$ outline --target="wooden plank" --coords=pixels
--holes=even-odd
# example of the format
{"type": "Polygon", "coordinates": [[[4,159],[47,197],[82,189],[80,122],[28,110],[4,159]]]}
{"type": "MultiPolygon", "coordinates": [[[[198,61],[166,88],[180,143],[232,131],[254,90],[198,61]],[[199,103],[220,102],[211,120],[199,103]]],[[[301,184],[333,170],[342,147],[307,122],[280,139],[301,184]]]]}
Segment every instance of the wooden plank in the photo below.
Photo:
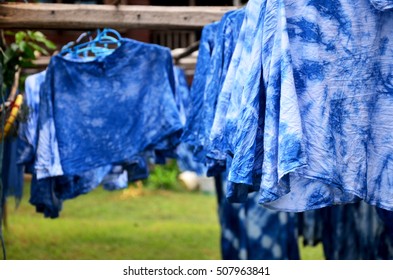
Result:
{"type": "Polygon", "coordinates": [[[0,5],[0,28],[41,29],[87,29],[102,28],[106,27],[111,28],[131,28],[164,29],[172,28],[183,29],[195,29],[200,28],[212,22],[220,19],[224,13],[238,7],[196,6],[179,6],[165,7],[161,6],[101,5],[63,4],[25,3],[5,3],[0,5]]]}

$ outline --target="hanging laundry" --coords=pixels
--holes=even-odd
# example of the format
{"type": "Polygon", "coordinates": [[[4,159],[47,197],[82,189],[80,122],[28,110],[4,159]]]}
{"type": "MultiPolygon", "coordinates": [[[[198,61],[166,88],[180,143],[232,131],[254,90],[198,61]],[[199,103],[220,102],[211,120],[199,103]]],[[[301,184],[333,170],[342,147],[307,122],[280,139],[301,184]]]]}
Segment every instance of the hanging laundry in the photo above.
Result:
{"type": "Polygon", "coordinates": [[[148,178],[148,160],[159,152],[165,157],[172,153],[178,142],[182,127],[175,100],[174,81],[171,57],[168,49],[155,45],[146,44],[128,39],[122,39],[122,46],[105,56],[81,58],[68,54],[64,57],[60,55],[52,57],[50,65],[45,72],[30,76],[26,81],[26,94],[31,112],[27,123],[20,127],[19,163],[29,166],[34,165],[31,169],[33,175],[30,203],[36,206],[38,212],[44,213],[46,217],[58,217],[64,200],[88,193],[101,183],[107,191],[127,187],[129,182],[148,178]],[[69,157],[73,157],[69,164],[72,167],[64,170],[63,165],[69,157]],[[85,159],[80,163],[82,154],[74,154],[84,151],[85,159]],[[73,138],[74,134],[83,137],[78,140],[73,138]],[[89,142],[79,145],[81,140],[89,142]],[[95,68],[98,64],[102,68],[95,68]],[[59,139],[63,140],[59,146],[59,139]]]}
{"type": "Polygon", "coordinates": [[[226,260],[296,260],[300,259],[300,255],[298,245],[298,237],[297,214],[293,213],[280,212],[264,208],[258,204],[258,193],[249,193],[246,203],[230,203],[226,198],[226,174],[220,176],[216,176],[216,183],[218,206],[218,211],[221,228],[221,250],[222,258],[226,260]]]}
{"type": "Polygon", "coordinates": [[[389,237],[389,224],[385,224],[378,214],[379,211],[391,212],[376,207],[361,201],[360,202],[344,205],[329,206],[321,209],[304,212],[304,214],[308,214],[308,224],[304,226],[306,245],[314,246],[322,242],[325,258],[329,260],[384,260],[393,258],[393,249],[391,241],[389,237]],[[310,240],[310,232],[315,232],[314,240],[310,240]],[[309,217],[313,214],[313,219],[309,217]]]}
{"type": "Polygon", "coordinates": [[[169,50],[155,45],[144,44],[130,39],[124,41],[113,53],[100,59],[87,62],[70,61],[58,55],[53,57],[48,68],[47,77],[41,92],[40,130],[46,130],[50,127],[54,127],[55,135],[49,130],[49,137],[39,138],[35,167],[38,179],[65,174],[75,174],[107,164],[126,162],[131,157],[146,150],[168,150],[176,146],[182,127],[174,98],[172,61],[169,50]],[[57,155],[62,161],[51,164],[50,159],[57,155]]]}
{"type": "MultiPolygon", "coordinates": [[[[192,109],[192,104],[190,95],[190,91],[186,76],[184,70],[177,66],[174,66],[175,85],[176,91],[176,95],[178,98],[178,106],[181,120],[184,126],[186,124],[186,120],[192,109]]],[[[193,152],[194,146],[191,145],[185,142],[181,142],[178,146],[176,150],[176,160],[180,171],[191,171],[195,172],[199,176],[206,174],[206,168],[204,164],[200,162],[194,160],[194,156],[193,152]]]]}
{"type": "Polygon", "coordinates": [[[102,182],[104,188],[112,190],[127,187],[129,182],[123,178],[128,174],[117,174],[112,172],[110,165],[105,166],[88,171],[78,175],[68,176],[58,176],[41,180],[37,180],[33,167],[35,159],[38,137],[38,129],[40,102],[40,96],[39,94],[41,86],[45,79],[46,70],[44,71],[27,77],[25,83],[25,103],[29,110],[27,121],[19,123],[18,136],[18,142],[17,163],[19,168],[24,167],[25,172],[33,174],[33,178],[31,182],[30,203],[35,206],[38,212],[44,213],[46,217],[57,218],[62,207],[62,202],[67,199],[71,199],[83,194],[90,192],[102,182]]]}
{"type": "Polygon", "coordinates": [[[210,129],[217,116],[218,104],[222,93],[221,88],[224,81],[229,72],[228,68],[232,58],[244,17],[244,9],[226,13],[219,23],[215,23],[204,27],[202,34],[196,69],[196,75],[191,88],[191,102],[197,103],[198,110],[191,112],[191,117],[193,121],[187,120],[183,139],[196,147],[195,152],[195,159],[206,163],[209,176],[215,174],[219,217],[221,228],[221,250],[223,259],[299,259],[299,253],[297,241],[297,222],[295,213],[278,212],[259,206],[257,192],[249,195],[246,191],[247,201],[242,204],[232,204],[227,201],[227,173],[221,173],[232,166],[230,158],[227,162],[226,154],[220,151],[209,156],[210,140],[210,129]],[[221,158],[216,155],[225,157],[221,158]]]}
{"type": "Polygon", "coordinates": [[[24,180],[23,175],[23,168],[17,164],[17,139],[11,136],[6,138],[8,139],[3,140],[2,155],[3,156],[1,165],[2,169],[0,178],[2,182],[2,189],[3,193],[0,197],[5,201],[8,196],[16,198],[16,205],[19,205],[21,199],[23,194],[23,184],[24,180]]]}
{"type": "Polygon", "coordinates": [[[205,153],[203,149],[205,138],[202,116],[203,109],[204,95],[203,96],[206,82],[206,76],[209,70],[210,60],[214,42],[214,35],[219,23],[215,22],[208,25],[203,28],[198,53],[198,58],[192,84],[191,86],[190,93],[192,105],[190,113],[188,112],[186,123],[186,128],[182,136],[182,141],[187,143],[193,146],[195,160],[204,163],[205,159],[205,153]]]}
{"type": "Polygon", "coordinates": [[[391,129],[387,121],[391,113],[391,101],[389,95],[393,88],[391,79],[393,62],[390,53],[393,47],[390,29],[393,19],[391,11],[379,12],[366,0],[355,4],[345,0],[338,0],[329,4],[319,1],[294,1],[288,0],[270,1],[250,0],[245,10],[245,17],[228,71],[218,101],[216,114],[211,134],[211,157],[224,152],[231,157],[232,166],[228,167],[228,200],[239,202],[246,201],[248,192],[259,191],[260,203],[272,209],[297,212],[321,208],[329,205],[351,203],[363,200],[370,204],[387,209],[393,210],[393,189],[389,183],[391,146],[391,129]]]}
{"type": "MultiPolygon", "coordinates": [[[[319,208],[329,205],[353,202],[362,199],[366,202],[389,210],[393,209],[393,189],[390,183],[391,165],[390,155],[393,147],[389,117],[392,111],[392,101],[389,94],[393,89],[391,80],[393,60],[390,54],[393,48],[391,27],[393,23],[392,12],[378,12],[365,0],[355,3],[346,0],[335,1],[333,6],[317,1],[295,1],[285,0],[285,15],[281,22],[287,22],[287,35],[289,40],[290,64],[293,70],[290,84],[296,95],[292,97],[286,96],[290,89],[282,88],[279,94],[265,97],[270,101],[280,105],[280,117],[267,109],[267,115],[273,122],[265,125],[265,132],[271,127],[281,128],[278,134],[266,133],[277,145],[269,144],[275,149],[265,155],[263,170],[275,176],[270,183],[262,178],[261,202],[271,202],[268,207],[297,211],[319,208]],[[298,109],[299,120],[298,124],[288,122],[282,113],[288,113],[282,104],[298,109]],[[273,161],[273,152],[282,149],[282,156],[273,161]],[[265,169],[265,164],[272,163],[277,172],[270,168],[265,169]],[[286,132],[289,128],[299,136],[286,132]]],[[[277,111],[277,107],[271,107],[271,111],[277,111]]]]}

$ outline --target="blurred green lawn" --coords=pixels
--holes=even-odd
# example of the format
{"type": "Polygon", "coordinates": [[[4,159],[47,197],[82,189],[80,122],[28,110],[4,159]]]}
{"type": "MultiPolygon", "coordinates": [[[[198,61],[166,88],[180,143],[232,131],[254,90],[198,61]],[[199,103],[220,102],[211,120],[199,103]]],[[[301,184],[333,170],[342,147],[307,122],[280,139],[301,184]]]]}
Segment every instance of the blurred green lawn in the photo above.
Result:
{"type": "MultiPolygon", "coordinates": [[[[55,219],[48,219],[35,212],[35,208],[28,203],[29,191],[25,192],[23,200],[18,208],[14,209],[15,204],[12,199],[8,201],[8,227],[5,233],[7,259],[40,260],[171,260],[179,259],[194,260],[220,260],[219,227],[216,206],[216,199],[214,195],[196,192],[144,189],[142,196],[132,197],[129,190],[109,192],[99,188],[90,193],[65,202],[59,218],[55,219]]],[[[300,245],[302,259],[323,259],[321,246],[304,248],[300,245]]]]}

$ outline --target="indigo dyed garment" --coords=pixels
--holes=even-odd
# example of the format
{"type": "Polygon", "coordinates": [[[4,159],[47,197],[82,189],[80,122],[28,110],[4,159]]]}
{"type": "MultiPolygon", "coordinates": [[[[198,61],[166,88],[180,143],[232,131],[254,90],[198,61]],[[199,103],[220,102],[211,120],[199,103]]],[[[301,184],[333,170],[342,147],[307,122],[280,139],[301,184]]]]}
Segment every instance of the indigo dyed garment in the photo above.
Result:
{"type": "Polygon", "coordinates": [[[228,178],[228,200],[236,202],[240,202],[246,199],[245,193],[257,191],[259,186],[263,156],[263,138],[264,116],[265,111],[264,90],[262,83],[262,70],[261,66],[262,56],[262,49],[260,45],[262,38],[262,34],[266,0],[259,3],[260,8],[259,13],[250,14],[248,23],[246,29],[246,38],[254,33],[254,42],[250,39],[244,39],[248,42],[243,48],[242,59],[237,70],[239,76],[234,83],[226,119],[226,125],[225,132],[227,136],[228,151],[232,158],[228,178]],[[250,24],[255,21],[257,24],[250,24]],[[251,63],[244,62],[251,60],[251,63]]]}
{"type": "MultiPolygon", "coordinates": [[[[181,120],[184,125],[186,124],[187,116],[190,116],[192,109],[192,102],[190,94],[190,90],[184,70],[177,66],[174,67],[175,84],[175,88],[176,94],[178,101],[178,106],[181,120]]],[[[206,175],[206,169],[204,164],[200,162],[194,160],[194,147],[188,143],[182,141],[178,146],[176,150],[176,158],[178,167],[182,171],[192,171],[199,175],[206,175]]]]}
{"type": "Polygon", "coordinates": [[[393,252],[392,241],[387,233],[389,232],[388,224],[385,225],[382,219],[378,216],[376,208],[362,201],[357,203],[327,207],[315,211],[320,211],[323,224],[323,236],[322,241],[325,257],[330,260],[384,260],[393,258],[393,252]]]}
{"type": "Polygon", "coordinates": [[[393,7],[393,0],[370,0],[370,1],[376,9],[383,11],[385,10],[392,9],[393,7]]]}
{"type": "Polygon", "coordinates": [[[243,202],[247,199],[248,193],[259,190],[259,184],[261,176],[261,170],[263,155],[263,143],[264,101],[264,88],[262,82],[262,50],[261,43],[266,5],[266,1],[249,1],[246,7],[244,19],[228,71],[218,100],[216,113],[210,137],[212,142],[209,156],[214,158],[225,152],[231,157],[231,164],[229,168],[227,198],[232,202],[243,202]]]}
{"type": "MultiPolygon", "coordinates": [[[[61,208],[58,201],[62,202],[64,200],[74,198],[82,194],[86,194],[94,189],[101,183],[105,189],[110,190],[123,188],[128,186],[128,177],[140,178],[147,178],[147,167],[145,163],[139,169],[135,167],[135,160],[127,165],[127,169],[131,172],[128,176],[126,170],[119,174],[109,165],[96,168],[77,175],[67,176],[58,176],[52,180],[38,180],[35,178],[31,183],[31,203],[38,208],[53,209],[48,210],[50,214],[44,214],[49,217],[57,217],[61,208]],[[54,188],[51,196],[47,196],[46,189],[54,188]],[[54,198],[49,201],[50,197],[54,198]],[[38,199],[42,196],[42,200],[38,199]]],[[[25,104],[29,107],[28,121],[20,123],[18,133],[18,151],[16,156],[18,164],[25,166],[25,171],[34,172],[28,168],[33,165],[35,158],[38,134],[39,111],[40,105],[40,88],[45,78],[45,71],[36,74],[28,76],[25,83],[25,104]]],[[[41,136],[46,135],[47,131],[41,130],[41,136]]],[[[22,169],[23,166],[17,166],[22,169]]],[[[140,160],[137,162],[142,164],[140,160]]],[[[39,212],[45,212],[45,210],[39,212]]]]}
{"type": "Polygon", "coordinates": [[[25,86],[24,103],[28,108],[28,118],[26,122],[20,122],[18,130],[18,164],[33,165],[37,146],[38,132],[39,109],[40,99],[39,93],[41,86],[45,79],[46,70],[41,72],[28,76],[25,81],[25,86]]]}
{"type": "Polygon", "coordinates": [[[44,217],[49,218],[55,218],[59,217],[59,214],[62,209],[63,201],[56,196],[55,191],[55,184],[56,178],[54,177],[38,180],[37,179],[35,174],[33,174],[31,186],[31,193],[29,202],[36,207],[36,212],[44,214],[44,217]]]}
{"type": "Polygon", "coordinates": [[[393,15],[391,11],[379,12],[371,6],[368,0],[353,1],[345,0],[327,1],[309,0],[276,1],[266,8],[262,45],[264,49],[262,61],[266,100],[264,135],[264,153],[260,202],[270,208],[288,211],[302,211],[324,207],[329,205],[353,202],[363,199],[367,203],[389,210],[393,209],[393,189],[391,185],[393,140],[391,119],[393,106],[392,92],[393,62],[393,34],[391,30],[393,15]]]}
{"type": "Polygon", "coordinates": [[[315,246],[321,243],[323,233],[324,221],[321,214],[321,209],[313,210],[302,212],[297,214],[298,216],[298,224],[299,236],[303,236],[303,246],[315,246]]]}
{"type": "Polygon", "coordinates": [[[126,170],[124,170],[122,166],[112,166],[110,173],[106,175],[101,183],[103,185],[104,189],[109,190],[109,191],[122,189],[128,187],[128,174],[126,170]]]}
{"type": "MultiPolygon", "coordinates": [[[[237,26],[237,31],[234,35],[233,39],[236,43],[233,49],[228,49],[228,53],[230,54],[230,62],[227,70],[223,78],[221,89],[218,96],[215,115],[209,138],[209,150],[208,157],[213,160],[220,161],[226,161],[227,147],[227,142],[225,130],[227,112],[231,97],[232,90],[236,79],[237,70],[241,61],[241,58],[243,50],[243,45],[241,42],[245,42],[245,31],[248,21],[249,14],[251,13],[251,7],[256,8],[250,1],[246,6],[240,28],[237,26]]],[[[231,40],[230,32],[228,35],[229,41],[231,40]]]]}
{"type": "Polygon", "coordinates": [[[216,110],[218,105],[219,97],[229,67],[240,30],[242,24],[244,19],[244,9],[240,9],[225,13],[220,22],[218,29],[215,35],[215,41],[213,51],[211,57],[210,69],[207,78],[204,94],[205,98],[204,107],[204,115],[203,119],[204,123],[206,138],[207,138],[205,148],[207,150],[206,159],[206,164],[208,168],[207,175],[210,176],[218,175],[225,170],[226,160],[226,153],[221,148],[220,150],[211,143],[213,136],[216,133],[211,129],[215,118],[219,118],[215,112],[221,112],[216,110]]]}
{"type": "Polygon", "coordinates": [[[206,154],[204,147],[206,141],[206,137],[203,118],[204,94],[206,83],[206,79],[209,69],[211,56],[214,46],[214,39],[218,26],[218,21],[205,26],[202,31],[198,53],[198,57],[196,65],[195,72],[190,91],[191,101],[192,106],[186,121],[185,129],[181,140],[191,145],[194,150],[194,157],[196,161],[204,163],[206,154]]]}
{"type": "Polygon", "coordinates": [[[11,196],[15,197],[17,205],[18,205],[23,195],[23,184],[24,180],[23,175],[23,167],[17,164],[17,139],[10,136],[3,140],[3,150],[2,155],[3,155],[1,167],[1,178],[3,190],[4,200],[6,196],[11,196]]]}
{"type": "Polygon", "coordinates": [[[40,130],[50,128],[48,137],[39,137],[36,165],[37,177],[42,178],[64,174],[69,175],[78,174],[91,169],[110,164],[119,164],[146,150],[158,149],[162,150],[171,149],[177,144],[182,128],[174,96],[174,82],[171,56],[168,49],[152,44],[146,44],[125,38],[121,45],[112,54],[92,61],[72,61],[59,55],[52,57],[41,93],[40,130]],[[53,160],[58,156],[60,162],[53,160]]]}
{"type": "Polygon", "coordinates": [[[392,224],[393,216],[393,212],[391,211],[387,211],[387,210],[376,207],[376,211],[379,217],[382,221],[384,224],[384,230],[382,234],[384,237],[386,241],[387,245],[385,244],[381,249],[380,247],[380,252],[388,256],[388,258],[393,259],[393,222],[392,224]]]}
{"type": "Polygon", "coordinates": [[[186,123],[186,119],[191,113],[192,107],[190,94],[190,90],[185,72],[182,68],[178,66],[174,66],[173,69],[174,73],[175,89],[175,94],[180,117],[181,121],[185,126],[186,123]]]}
{"type": "Polygon", "coordinates": [[[293,213],[279,212],[267,209],[258,204],[258,192],[250,193],[246,202],[241,204],[228,202],[225,197],[226,188],[225,183],[225,173],[221,176],[215,176],[216,182],[219,216],[221,227],[221,250],[222,258],[226,260],[273,260],[300,259],[297,238],[297,214],[293,213]]]}
{"type": "Polygon", "coordinates": [[[127,173],[128,182],[133,182],[139,180],[143,180],[148,178],[149,174],[148,158],[150,153],[143,153],[133,157],[123,165],[123,167],[127,173]]]}

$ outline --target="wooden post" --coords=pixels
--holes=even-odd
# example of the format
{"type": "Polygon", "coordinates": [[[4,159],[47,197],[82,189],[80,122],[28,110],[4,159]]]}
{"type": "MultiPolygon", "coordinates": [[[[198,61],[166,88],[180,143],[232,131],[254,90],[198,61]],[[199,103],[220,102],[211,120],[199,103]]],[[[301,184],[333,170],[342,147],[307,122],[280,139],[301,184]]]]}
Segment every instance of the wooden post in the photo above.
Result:
{"type": "Polygon", "coordinates": [[[6,3],[0,5],[0,28],[8,28],[49,29],[65,29],[74,30],[102,28],[108,27],[117,29],[126,28],[130,29],[135,28],[162,29],[199,29],[208,24],[221,19],[224,13],[238,7],[211,6],[207,7],[199,6],[166,6],[108,5],[49,4],[39,3],[6,3]]]}

